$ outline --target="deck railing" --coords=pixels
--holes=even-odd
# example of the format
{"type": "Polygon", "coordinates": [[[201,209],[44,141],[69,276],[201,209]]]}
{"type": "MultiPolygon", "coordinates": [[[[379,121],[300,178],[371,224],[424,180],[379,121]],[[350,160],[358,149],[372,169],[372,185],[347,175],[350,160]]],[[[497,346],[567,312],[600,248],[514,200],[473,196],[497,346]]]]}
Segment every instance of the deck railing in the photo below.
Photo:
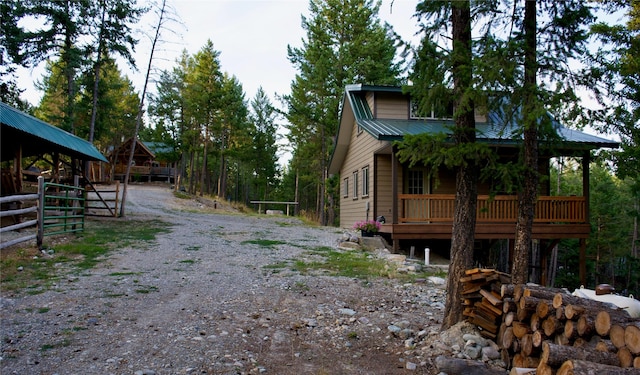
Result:
{"type": "MultiPolygon", "coordinates": [[[[403,194],[398,196],[401,204],[399,222],[404,223],[452,222],[454,215],[454,206],[455,196],[444,194],[415,195],[409,194],[403,194]]],[[[537,200],[534,219],[535,223],[586,223],[587,221],[585,197],[569,196],[540,196],[537,200]]],[[[516,223],[518,214],[518,196],[497,196],[479,195],[477,203],[477,222],[484,223],[516,223]]]]}

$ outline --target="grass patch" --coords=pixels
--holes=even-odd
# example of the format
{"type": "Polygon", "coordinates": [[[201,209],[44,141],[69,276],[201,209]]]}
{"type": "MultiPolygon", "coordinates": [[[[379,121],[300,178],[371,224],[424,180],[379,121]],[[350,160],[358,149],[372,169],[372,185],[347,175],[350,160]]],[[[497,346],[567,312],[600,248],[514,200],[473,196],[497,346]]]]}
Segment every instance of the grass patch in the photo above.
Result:
{"type": "Polygon", "coordinates": [[[116,298],[125,296],[125,294],[123,293],[108,293],[104,295],[104,298],[116,298]]]}
{"type": "Polygon", "coordinates": [[[187,192],[178,191],[174,191],[173,194],[176,198],[183,199],[192,199],[192,196],[186,193],[187,192]]]}
{"type": "Polygon", "coordinates": [[[66,338],[59,342],[52,344],[43,344],[40,348],[41,351],[45,351],[61,347],[67,347],[71,345],[71,340],[70,340],[66,338]]]}
{"type": "MultiPolygon", "coordinates": [[[[60,237],[45,237],[49,245],[49,249],[53,251],[52,256],[45,256],[36,248],[25,248],[9,251],[0,252],[0,281],[4,291],[23,292],[29,294],[38,294],[47,290],[60,279],[70,272],[81,272],[97,265],[103,257],[113,250],[133,245],[142,246],[154,240],[157,234],[168,232],[170,228],[169,224],[158,220],[137,221],[125,220],[86,221],[84,231],[69,237],[60,243],[60,237]]],[[[128,273],[113,273],[112,276],[121,276],[128,273]]]]}
{"type": "Polygon", "coordinates": [[[157,292],[158,290],[158,288],[154,286],[140,286],[140,288],[136,289],[135,292],[141,294],[147,294],[153,292],[157,292]]]}
{"type": "Polygon", "coordinates": [[[114,272],[107,275],[110,276],[116,276],[114,277],[121,276],[140,275],[143,273],[139,272],[114,272]]]}
{"type": "Polygon", "coordinates": [[[272,248],[276,246],[277,245],[282,245],[287,243],[284,241],[276,240],[272,240],[258,239],[256,240],[251,240],[243,241],[242,244],[252,244],[267,248],[272,248]]]}
{"type": "Polygon", "coordinates": [[[132,221],[113,221],[94,223],[87,228],[82,232],[73,241],[55,247],[55,251],[71,255],[79,256],[80,260],[74,265],[81,269],[87,269],[92,268],[98,263],[99,259],[113,249],[130,246],[135,243],[148,242],[154,240],[158,233],[163,233],[168,231],[168,224],[158,220],[130,222],[132,221]]]}
{"type": "Polygon", "coordinates": [[[189,246],[184,249],[187,251],[197,251],[201,249],[201,246],[197,245],[198,246],[189,246]]]}
{"type": "Polygon", "coordinates": [[[388,276],[388,264],[383,260],[377,259],[365,252],[359,251],[339,251],[329,247],[318,247],[310,252],[310,254],[316,256],[316,260],[307,261],[303,260],[297,260],[294,265],[293,269],[303,274],[310,274],[319,271],[335,276],[342,276],[363,279],[367,279],[371,277],[377,277],[388,276]]]}
{"type": "Polygon", "coordinates": [[[263,266],[264,269],[277,270],[286,268],[289,266],[289,262],[285,261],[282,261],[280,262],[263,266]]]}

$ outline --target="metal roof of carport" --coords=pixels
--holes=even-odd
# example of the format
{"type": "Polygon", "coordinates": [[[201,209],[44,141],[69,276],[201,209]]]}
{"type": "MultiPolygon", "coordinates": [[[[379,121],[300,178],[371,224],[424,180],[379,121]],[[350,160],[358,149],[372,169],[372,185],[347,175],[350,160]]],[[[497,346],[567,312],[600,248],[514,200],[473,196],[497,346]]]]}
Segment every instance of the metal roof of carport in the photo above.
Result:
{"type": "Polygon", "coordinates": [[[22,156],[30,156],[56,152],[82,160],[90,160],[108,162],[106,158],[89,142],[63,130],[16,109],[0,101],[1,147],[1,160],[9,160],[14,157],[20,146],[22,147],[22,156]]]}

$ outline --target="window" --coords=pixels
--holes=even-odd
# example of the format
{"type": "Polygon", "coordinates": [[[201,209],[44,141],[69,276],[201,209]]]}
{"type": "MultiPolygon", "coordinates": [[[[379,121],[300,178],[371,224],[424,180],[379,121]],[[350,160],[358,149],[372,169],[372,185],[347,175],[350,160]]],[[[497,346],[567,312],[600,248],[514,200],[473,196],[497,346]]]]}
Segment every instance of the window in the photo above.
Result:
{"type": "Polygon", "coordinates": [[[424,171],[420,170],[409,170],[407,178],[407,194],[425,194],[424,183],[424,171]]]}
{"type": "Polygon", "coordinates": [[[348,177],[343,179],[343,184],[342,189],[343,193],[343,197],[348,197],[349,193],[349,181],[348,177]]]}
{"type": "Polygon", "coordinates": [[[429,113],[425,113],[419,112],[418,107],[418,102],[412,99],[410,105],[410,119],[453,119],[453,102],[449,101],[446,103],[442,103],[438,108],[434,105],[429,113]]]}
{"type": "Polygon", "coordinates": [[[369,195],[369,166],[365,166],[367,167],[362,168],[362,196],[365,197],[369,195]]]}
{"type": "Polygon", "coordinates": [[[358,175],[358,171],[354,171],[353,174],[353,181],[354,185],[353,190],[353,199],[357,199],[359,191],[358,193],[359,188],[358,183],[359,185],[358,175]]]}

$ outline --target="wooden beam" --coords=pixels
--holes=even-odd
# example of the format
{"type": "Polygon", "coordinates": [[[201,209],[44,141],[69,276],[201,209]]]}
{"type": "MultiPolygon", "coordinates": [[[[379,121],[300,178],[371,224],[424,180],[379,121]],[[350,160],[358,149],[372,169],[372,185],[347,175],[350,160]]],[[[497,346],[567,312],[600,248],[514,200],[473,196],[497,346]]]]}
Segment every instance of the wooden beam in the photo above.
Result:
{"type": "MultiPolygon", "coordinates": [[[[395,226],[398,222],[398,184],[397,182],[398,178],[398,174],[399,162],[395,153],[395,147],[392,147],[391,158],[391,172],[392,176],[391,180],[392,186],[392,224],[395,226]]],[[[395,253],[399,251],[400,244],[399,243],[399,238],[393,237],[393,252],[395,253]]]]}

